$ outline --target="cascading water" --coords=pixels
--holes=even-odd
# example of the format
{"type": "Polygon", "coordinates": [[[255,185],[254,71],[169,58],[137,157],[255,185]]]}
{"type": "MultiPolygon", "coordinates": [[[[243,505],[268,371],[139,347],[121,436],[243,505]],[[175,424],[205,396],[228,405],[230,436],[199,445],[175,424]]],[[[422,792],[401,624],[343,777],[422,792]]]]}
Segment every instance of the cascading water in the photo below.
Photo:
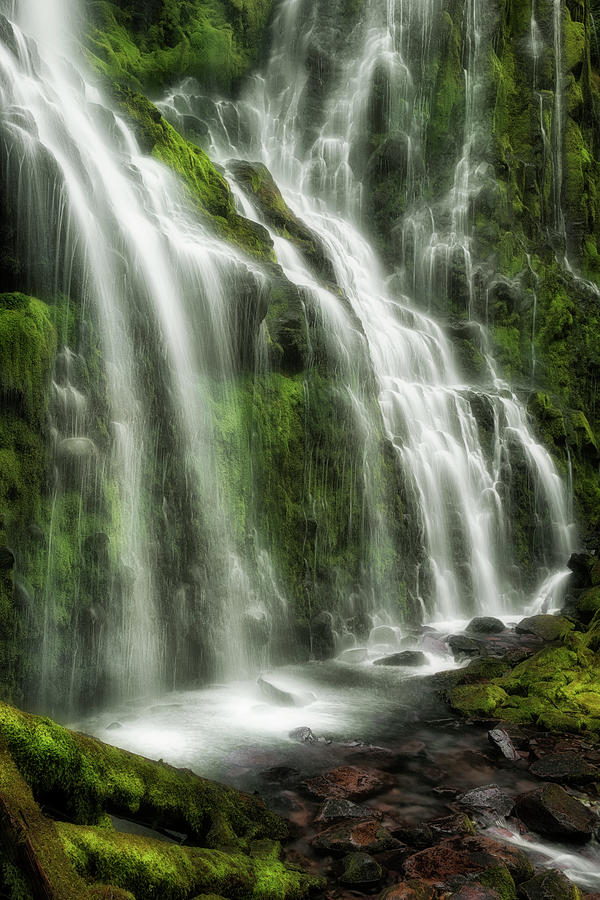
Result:
{"type": "Polygon", "coordinates": [[[73,551],[92,570],[111,571],[92,585],[93,607],[78,610],[69,664],[74,684],[94,693],[141,693],[209,671],[220,676],[238,674],[259,663],[244,632],[244,617],[254,606],[281,618],[283,600],[272,582],[260,597],[232,543],[228,504],[217,470],[211,401],[232,402],[227,387],[235,366],[236,340],[230,300],[242,289],[261,296],[266,277],[258,267],[214,237],[200,223],[178,180],[162,165],[143,155],[126,123],[112,111],[56,35],[62,34],[68,11],[58,0],[44,8],[56,28],[44,29],[38,44],[23,30],[36,21],[37,3],[18,2],[16,24],[3,23],[7,40],[0,47],[2,130],[7,181],[16,187],[16,208],[28,212],[19,228],[31,266],[31,292],[76,298],[99,335],[99,352],[105,364],[107,435],[97,426],[98,404],[85,416],[86,361],[79,359],[81,373],[76,383],[73,351],[64,347],[55,378],[55,479],[49,535],[42,654],[41,699],[48,705],[57,692],[51,681],[62,668],[55,631],[64,574],[60,555],[61,527],[79,534],[73,551]],[[184,533],[188,556],[179,565],[183,586],[171,585],[164,571],[170,540],[184,533]],[[209,664],[198,657],[196,638],[204,630],[213,659],[209,664]],[[167,588],[174,596],[167,618],[157,596],[167,588]],[[184,485],[176,497],[169,481],[178,480],[184,485]]]}
{"type": "MultiPolygon", "coordinates": [[[[379,401],[386,428],[414,490],[428,565],[421,602],[429,614],[446,620],[474,612],[507,611],[519,598],[512,544],[511,485],[521,468],[535,483],[538,561],[537,582],[565,562],[574,538],[567,514],[567,494],[548,453],[533,439],[524,408],[506,383],[498,379],[483,333],[480,338],[488,369],[488,386],[470,387],[461,381],[450,343],[439,326],[402,295],[390,290],[380,265],[357,223],[361,196],[361,140],[374,88],[385,82],[385,97],[398,99],[404,118],[385,102],[386,126],[401,132],[404,142],[408,201],[415,193],[414,164],[422,137],[417,109],[425,103],[419,79],[438,3],[367,3],[364,18],[348,38],[351,48],[331,77],[327,93],[321,99],[323,125],[307,124],[300,113],[309,105],[306,58],[318,29],[312,17],[305,24],[303,4],[295,0],[284,1],[273,26],[274,48],[264,75],[257,78],[238,106],[236,122],[246,125],[234,135],[227,129],[221,102],[209,124],[212,151],[222,159],[258,155],[273,173],[289,204],[320,238],[334,264],[336,281],[363,326],[379,388],[379,401]],[[416,31],[420,36],[416,50],[410,42],[416,31]],[[239,133],[251,134],[246,143],[240,142],[239,133]],[[481,430],[482,411],[489,424],[481,430]]],[[[467,315],[471,312],[475,283],[469,227],[469,205],[485,178],[478,156],[481,93],[479,72],[482,41],[481,4],[473,0],[465,6],[465,106],[464,141],[449,195],[434,208],[416,194],[403,223],[403,247],[411,247],[413,277],[399,280],[429,304],[442,284],[446,292],[458,257],[467,283],[467,315]]],[[[195,114],[193,86],[187,84],[166,99],[160,107],[181,126],[195,114]]]]}
{"type": "MultiPolygon", "coordinates": [[[[272,54],[263,74],[254,78],[239,102],[216,101],[208,118],[210,148],[230,178],[242,214],[269,226],[239,176],[239,161],[257,156],[273,173],[287,203],[316,237],[327,261],[325,282],[287,240],[271,228],[277,258],[304,305],[310,369],[313,336],[322,341],[348,416],[361,465],[343,477],[361,485],[361,595],[330,600],[341,618],[369,614],[372,623],[399,620],[403,606],[375,573],[375,558],[386,555],[392,535],[372,466],[382,424],[408,487],[402,517],[417,524],[420,547],[407,550],[412,575],[396,574],[396,595],[404,595],[404,611],[420,606],[424,616],[443,620],[522,607],[541,581],[557,589],[573,540],[566,491],[547,452],[533,437],[522,402],[496,373],[484,330],[468,319],[477,314],[479,289],[470,229],[471,202],[489,177],[480,147],[483,140],[481,78],[488,37],[481,1],[468,0],[464,20],[464,116],[450,180],[434,199],[423,162],[431,88],[425,75],[433,57],[442,0],[402,2],[370,0],[344,33],[342,6],[284,0],[275,15],[272,54]],[[402,215],[394,227],[398,251],[390,278],[361,225],[373,167],[393,166],[402,174],[402,215]],[[462,374],[446,330],[433,315],[461,305],[460,320],[450,324],[475,333],[486,373],[471,385],[462,374]],[[516,511],[531,517],[528,571],[521,577],[513,521],[516,511]],[[534,500],[531,510],[516,510],[521,485],[532,483],[534,500]],[[339,45],[337,61],[315,52],[322,37],[339,45]],[[374,150],[365,139],[367,131],[386,136],[374,150]]],[[[237,540],[227,490],[220,473],[214,408],[235,409],[240,347],[235,297],[259,304],[273,274],[217,238],[200,221],[180,183],[162,164],[143,154],[130,127],[91,83],[74,50],[49,27],[36,45],[31,2],[21,1],[8,11],[19,24],[4,24],[0,58],[4,157],[18,208],[29,212],[18,225],[32,274],[27,290],[68,299],[85,312],[86,339],[67,331],[55,378],[52,418],[55,452],[42,643],[44,685],[65,667],[55,640],[65,557],[57,551],[67,527],[77,534],[72,570],[85,558],[95,604],[80,607],[70,668],[73,682],[88,691],[136,693],[208,676],[241,676],[269,660],[265,644],[290,626],[281,573],[265,552],[259,527],[252,550],[247,535],[237,540]],[[88,397],[87,368],[98,354],[104,362],[105,397],[88,397]]],[[[193,85],[185,84],[159,106],[183,131],[197,111],[193,85]]],[[[318,474],[307,460],[304,473],[307,528],[318,527],[318,474]]],[[[246,339],[253,365],[264,365],[264,329],[246,339]]],[[[65,22],[66,7],[57,0],[47,6],[54,24],[65,22]]],[[[317,539],[304,578],[317,578],[317,539]]],[[[351,522],[356,512],[350,508],[339,512],[351,522]]]]}

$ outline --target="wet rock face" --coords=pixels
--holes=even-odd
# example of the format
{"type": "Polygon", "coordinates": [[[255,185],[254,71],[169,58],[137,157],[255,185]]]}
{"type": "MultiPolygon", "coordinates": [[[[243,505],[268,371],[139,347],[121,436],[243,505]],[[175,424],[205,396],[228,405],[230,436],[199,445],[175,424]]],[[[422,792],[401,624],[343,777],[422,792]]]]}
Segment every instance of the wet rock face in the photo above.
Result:
{"type": "Polygon", "coordinates": [[[538,789],[519,795],[515,801],[515,810],[520,819],[532,830],[544,836],[581,841],[589,840],[598,824],[597,817],[583,804],[567,793],[563,788],[556,784],[545,784],[538,789]]]}

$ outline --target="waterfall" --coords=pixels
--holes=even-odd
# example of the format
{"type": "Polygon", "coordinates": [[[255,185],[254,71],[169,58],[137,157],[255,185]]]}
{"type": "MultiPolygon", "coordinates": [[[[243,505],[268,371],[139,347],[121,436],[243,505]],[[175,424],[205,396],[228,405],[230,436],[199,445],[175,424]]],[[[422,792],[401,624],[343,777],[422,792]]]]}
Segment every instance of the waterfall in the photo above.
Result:
{"type": "Polygon", "coordinates": [[[63,35],[68,16],[66,2],[46,3],[42,20],[36,18],[37,3],[18,3],[18,19],[4,26],[10,36],[0,47],[2,145],[7,182],[15,188],[31,293],[75,298],[83,311],[83,326],[96,332],[104,370],[107,435],[86,397],[86,362],[65,345],[54,380],[55,399],[51,409],[55,475],[49,527],[50,538],[43,601],[45,605],[39,697],[46,705],[57,694],[52,682],[63,667],[55,630],[64,613],[57,600],[62,590],[58,544],[75,536],[75,567],[88,549],[102,576],[93,587],[93,607],[77,610],[69,663],[75,693],[79,684],[96,694],[147,692],[206,671],[222,677],[242,674],[260,663],[244,630],[248,609],[281,615],[283,599],[273,583],[262,592],[245,570],[233,540],[232,512],[218,470],[211,403],[217,398],[231,401],[228,385],[238,365],[232,302],[239,290],[261,295],[267,279],[261,267],[214,236],[200,221],[181,184],[165,166],[142,153],[130,128],[96,88],[63,35]],[[177,584],[163,570],[176,568],[167,553],[185,555],[177,584]],[[159,595],[167,589],[173,596],[167,613],[159,595]],[[199,648],[208,646],[212,659],[203,661],[199,648]],[[180,494],[170,490],[170,479],[182,484],[180,494]],[[168,545],[178,536],[185,547],[168,545]]]}
{"type": "MultiPolygon", "coordinates": [[[[231,157],[260,158],[272,172],[287,202],[318,235],[334,264],[336,281],[362,324],[379,388],[379,402],[386,429],[413,489],[427,563],[426,592],[419,598],[427,615],[446,620],[471,613],[507,612],[522,594],[515,577],[516,563],[513,547],[511,485],[523,466],[534,484],[539,553],[536,584],[566,562],[574,537],[567,513],[567,493],[548,453],[533,437],[525,410],[513,390],[497,375],[484,332],[480,336],[487,365],[487,384],[472,386],[464,382],[445,331],[407,295],[411,285],[428,306],[442,283],[447,291],[453,261],[461,259],[467,285],[467,318],[475,291],[468,209],[484,177],[477,154],[484,92],[480,91],[482,44],[481,3],[471,0],[465,5],[465,101],[464,140],[450,192],[436,210],[417,192],[411,160],[418,156],[424,136],[416,111],[425,101],[419,79],[439,4],[435,3],[367,3],[363,21],[346,36],[347,45],[320,101],[322,112],[307,120],[307,56],[319,30],[316,11],[307,19],[300,0],[284,0],[273,25],[273,49],[264,73],[256,77],[237,107],[236,121],[243,121],[250,136],[245,143],[227,129],[222,104],[217,101],[214,117],[207,117],[211,152],[224,163],[231,157]],[[405,118],[395,117],[389,102],[385,104],[386,123],[406,140],[408,198],[415,197],[404,220],[404,246],[412,245],[416,272],[412,280],[388,281],[360,224],[363,164],[360,141],[379,72],[385,72],[387,95],[405,107],[405,118]],[[484,447],[480,420],[482,407],[493,431],[484,447]],[[417,51],[409,42],[415,30],[422,36],[417,51]],[[442,222],[450,222],[450,231],[443,232],[442,222]]],[[[187,82],[163,100],[160,108],[180,126],[195,113],[194,85],[187,82]]]]}
{"type": "MultiPolygon", "coordinates": [[[[267,662],[277,635],[292,630],[293,617],[277,560],[266,551],[260,522],[254,535],[237,533],[236,502],[221,470],[215,408],[225,408],[234,424],[240,420],[236,388],[242,351],[251,359],[243,375],[266,374],[264,329],[248,327],[252,310],[268,298],[274,278],[284,278],[302,300],[307,332],[306,371],[312,366],[311,337],[318,335],[346,408],[360,463],[347,477],[361,484],[362,508],[340,510],[349,522],[360,519],[364,593],[340,599],[336,614],[396,622],[400,614],[372,561],[390,545],[393,524],[382,511],[373,464],[381,431],[408,488],[402,515],[414,523],[419,546],[406,551],[412,605],[426,618],[447,620],[478,613],[504,613],[525,605],[541,582],[555,584],[574,542],[567,493],[548,452],[535,440],[523,402],[497,373],[484,328],[476,322],[479,289],[471,233],[471,203],[489,176],[481,152],[484,93],[481,86],[487,39],[482,0],[466,0],[464,24],[464,120],[450,179],[434,198],[423,166],[432,90],[425,74],[435,54],[442,0],[367,0],[359,17],[345,19],[346,4],[282,0],[275,14],[270,58],[236,101],[214,100],[207,116],[209,150],[230,181],[239,213],[269,230],[280,269],[260,263],[217,236],[174,173],[142,149],[125,117],[90,76],[66,27],[78,11],[73,1],[47,0],[42,18],[33,0],[5,4],[0,47],[0,134],[5,176],[13,188],[22,251],[29,265],[25,290],[63,301],[64,343],[56,363],[49,413],[53,472],[49,517],[38,696],[47,705],[57,693],[51,683],[70,670],[71,692],[132,695],[208,677],[231,678],[254,673],[267,662]],[[238,176],[240,161],[259,159],[271,171],[287,205],[317,239],[329,266],[327,279],[317,273],[286,237],[270,226],[238,176]],[[403,213],[393,226],[398,256],[386,269],[365,226],[368,180],[374,166],[392,164],[399,172],[403,213]],[[452,327],[472,334],[484,368],[477,380],[465,377],[451,339],[452,327]],[[519,513],[531,516],[528,572],[521,577],[514,518],[532,487],[533,502],[519,513]],[[76,616],[68,661],[61,657],[56,623],[68,626],[66,592],[76,616]],[[439,317],[458,306],[454,323],[439,317]]],[[[183,131],[198,113],[196,87],[189,81],[165,97],[159,108],[183,131]]],[[[306,462],[306,504],[316,475],[306,462]]],[[[557,18],[557,74],[561,67],[560,22],[557,18]]],[[[555,122],[562,116],[557,88],[555,122]]],[[[555,184],[562,184],[557,153],[555,184]]]]}

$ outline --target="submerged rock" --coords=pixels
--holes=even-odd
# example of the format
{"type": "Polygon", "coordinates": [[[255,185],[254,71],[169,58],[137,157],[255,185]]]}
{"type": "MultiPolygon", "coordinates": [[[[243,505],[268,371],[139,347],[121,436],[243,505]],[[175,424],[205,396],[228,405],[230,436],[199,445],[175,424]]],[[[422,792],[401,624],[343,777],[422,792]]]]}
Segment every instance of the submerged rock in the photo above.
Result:
{"type": "Polygon", "coordinates": [[[318,798],[329,799],[349,799],[355,797],[367,796],[392,784],[394,780],[392,776],[387,773],[374,769],[364,769],[354,766],[340,766],[323,774],[306,780],[304,784],[309,793],[318,798]]]}
{"type": "Polygon", "coordinates": [[[260,676],[256,681],[263,695],[273,705],[285,707],[301,707],[309,705],[316,700],[315,695],[309,692],[305,694],[297,694],[289,692],[277,687],[269,681],[260,676]]]}
{"type": "Polygon", "coordinates": [[[417,880],[408,880],[388,888],[381,894],[379,900],[435,900],[438,896],[438,892],[433,886],[417,880]]]}
{"type": "Polygon", "coordinates": [[[354,664],[358,664],[364,662],[368,659],[368,652],[366,648],[353,648],[342,651],[337,658],[342,662],[354,664]]]}
{"type": "Polygon", "coordinates": [[[374,661],[374,665],[383,666],[394,666],[417,667],[427,664],[427,657],[422,651],[413,651],[407,650],[378,659],[374,661]]]}
{"type": "Polygon", "coordinates": [[[493,617],[476,617],[471,620],[466,629],[467,632],[479,634],[492,634],[501,633],[507,630],[506,627],[502,621],[493,617]]]}
{"type": "Polygon", "coordinates": [[[590,839],[598,822],[597,817],[583,804],[569,794],[560,785],[548,783],[532,791],[519,795],[515,800],[515,812],[530,829],[542,835],[553,838],[562,838],[584,841],[590,839]]]}
{"type": "Polygon", "coordinates": [[[317,742],[317,738],[308,726],[304,726],[291,730],[288,735],[290,739],[300,742],[309,743],[317,742]]]}

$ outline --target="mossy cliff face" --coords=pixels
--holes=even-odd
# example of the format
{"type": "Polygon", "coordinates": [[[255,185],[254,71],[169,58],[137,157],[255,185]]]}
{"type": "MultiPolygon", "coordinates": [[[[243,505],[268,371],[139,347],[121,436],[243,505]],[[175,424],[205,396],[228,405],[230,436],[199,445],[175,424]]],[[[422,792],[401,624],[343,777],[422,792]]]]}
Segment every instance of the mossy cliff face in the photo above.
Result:
{"type": "Polygon", "coordinates": [[[267,811],[260,800],[160,763],[155,763],[66,730],[47,719],[32,717],[3,704],[0,708],[0,887],[12,899],[50,895],[60,900],[106,896],[110,891],[117,898],[161,896],[170,900],[183,900],[207,893],[260,900],[299,900],[321,885],[319,880],[287,867],[281,860],[281,848],[277,841],[287,835],[286,823],[267,811]],[[115,831],[110,814],[188,835],[184,846],[115,831]],[[52,819],[44,812],[52,809],[52,819]]]}
{"type": "MultiPolygon", "coordinates": [[[[503,374],[521,389],[541,438],[552,451],[563,476],[572,466],[576,511],[585,536],[597,530],[600,493],[597,474],[600,427],[596,398],[600,346],[598,241],[600,237],[600,59],[597,48],[598,6],[588,0],[568,0],[561,4],[558,37],[555,30],[555,5],[551,0],[523,3],[512,0],[498,0],[478,7],[479,44],[472,72],[475,112],[469,153],[471,170],[467,224],[472,269],[468,271],[460,248],[439,279],[429,282],[420,299],[443,316],[461,319],[473,317],[489,325],[491,348],[503,374]]],[[[372,230],[389,265],[420,287],[412,262],[414,214],[428,202],[443,233],[448,209],[443,197],[451,199],[457,165],[464,152],[467,103],[464,68],[474,47],[464,0],[446,0],[442,14],[432,27],[429,49],[422,55],[424,124],[419,135],[421,154],[409,163],[409,149],[404,135],[372,116],[367,137],[365,224],[372,230]]],[[[471,351],[459,347],[472,375],[485,379],[477,345],[471,341],[471,351]]],[[[372,86],[374,108],[379,87],[372,86]]]]}
{"type": "Polygon", "coordinates": [[[266,27],[271,9],[272,0],[140,0],[126,0],[117,4],[106,0],[88,0],[88,10],[94,24],[90,34],[89,53],[92,63],[110,79],[152,94],[184,77],[195,77],[207,88],[229,91],[258,59],[259,52],[264,44],[266,27]]]}

